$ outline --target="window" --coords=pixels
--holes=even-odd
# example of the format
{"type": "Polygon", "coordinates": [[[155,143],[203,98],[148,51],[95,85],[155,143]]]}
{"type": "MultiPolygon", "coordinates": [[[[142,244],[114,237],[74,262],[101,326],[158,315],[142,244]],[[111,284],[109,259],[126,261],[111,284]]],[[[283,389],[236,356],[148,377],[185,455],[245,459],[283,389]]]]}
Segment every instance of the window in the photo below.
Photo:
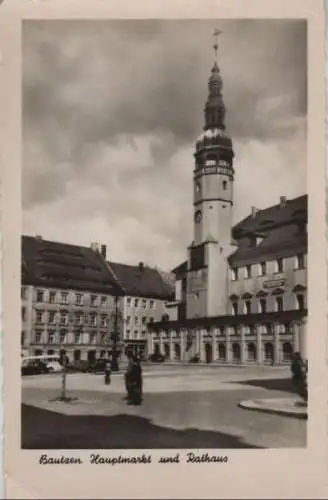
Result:
{"type": "Polygon", "coordinates": [[[82,320],[83,316],[82,313],[76,313],[75,316],[75,324],[80,325],[82,324],[82,320]]]}
{"type": "Polygon", "coordinates": [[[127,297],[127,306],[130,307],[131,305],[131,297],[127,297]]]}
{"type": "Polygon", "coordinates": [[[139,299],[135,299],[135,307],[139,307],[139,299]]]}
{"type": "Polygon", "coordinates": [[[21,346],[24,346],[25,344],[25,333],[23,330],[21,333],[21,346]]]}
{"type": "Polygon", "coordinates": [[[139,320],[138,316],[135,316],[134,318],[134,322],[137,326],[139,320]]]}
{"type": "Polygon", "coordinates": [[[61,330],[60,333],[60,343],[62,344],[66,343],[67,331],[65,330],[61,330]]]}
{"type": "Polygon", "coordinates": [[[107,317],[106,315],[102,315],[101,318],[101,326],[102,328],[107,327],[107,317]]]}
{"type": "Polygon", "coordinates": [[[55,331],[51,330],[49,330],[48,333],[48,343],[51,344],[55,343],[55,331]]]}
{"type": "Polygon", "coordinates": [[[283,272],[283,260],[284,259],[280,258],[276,260],[275,265],[276,273],[280,273],[283,272]]]}
{"type": "Polygon", "coordinates": [[[201,189],[200,183],[198,182],[197,181],[195,185],[196,193],[199,193],[201,189]]]}
{"type": "Polygon", "coordinates": [[[56,292],[52,291],[50,292],[49,293],[49,302],[50,304],[54,304],[56,301],[56,292]]]}
{"type": "Polygon", "coordinates": [[[275,300],[275,306],[276,312],[280,312],[283,311],[283,298],[281,297],[276,297],[275,300]]]}
{"type": "Polygon", "coordinates": [[[92,332],[90,335],[90,344],[95,344],[96,342],[97,337],[95,332],[92,332]]]}
{"type": "Polygon", "coordinates": [[[146,320],[147,318],[143,316],[142,319],[142,324],[145,324],[146,322],[146,320]]]}
{"type": "Polygon", "coordinates": [[[131,316],[127,316],[126,321],[127,324],[130,324],[131,320],[131,316]]]}
{"type": "Polygon", "coordinates": [[[138,330],[135,329],[134,332],[134,338],[137,338],[138,336],[138,330]]]}
{"type": "Polygon", "coordinates": [[[43,311],[39,310],[37,310],[36,313],[36,322],[39,323],[43,323],[43,311]]]}
{"type": "Polygon", "coordinates": [[[26,308],[24,307],[21,308],[21,313],[22,321],[25,321],[26,315],[26,308]]]}
{"type": "Polygon", "coordinates": [[[150,308],[152,308],[153,309],[155,305],[155,304],[154,300],[150,300],[150,308]]]}
{"type": "Polygon", "coordinates": [[[55,321],[56,313],[53,311],[49,311],[48,316],[49,314],[48,319],[49,323],[53,323],[51,324],[55,323],[55,321]]]}
{"type": "Polygon", "coordinates": [[[80,332],[76,332],[74,335],[74,343],[76,344],[80,344],[81,342],[81,334],[80,332]]]}
{"type": "Polygon", "coordinates": [[[304,269],[305,267],[305,261],[303,253],[296,256],[295,270],[296,269],[304,269]]]}
{"type": "Polygon", "coordinates": [[[67,325],[68,323],[68,313],[66,312],[61,312],[60,315],[60,324],[63,325],[67,325]]]}
{"type": "Polygon", "coordinates": [[[245,268],[245,278],[247,279],[251,278],[251,265],[246,265],[245,268]]]}
{"type": "Polygon", "coordinates": [[[91,295],[91,299],[90,300],[91,306],[93,306],[93,307],[97,305],[96,303],[97,301],[97,296],[95,295],[91,295]]]}
{"type": "Polygon", "coordinates": [[[91,313],[90,316],[90,323],[92,326],[96,326],[97,322],[97,318],[95,313],[91,313]]]}
{"type": "Polygon", "coordinates": [[[264,239],[263,237],[256,237],[255,241],[255,245],[258,246],[261,244],[264,239]]]}
{"type": "Polygon", "coordinates": [[[222,183],[223,190],[227,190],[227,182],[225,179],[222,183]]]}
{"type": "Polygon", "coordinates": [[[265,276],[266,274],[266,262],[261,262],[259,265],[259,276],[265,276]]]}
{"type": "Polygon", "coordinates": [[[298,294],[296,295],[297,309],[299,310],[303,310],[305,309],[305,305],[304,296],[303,294],[298,294]]]}
{"type": "Polygon", "coordinates": [[[231,268],[231,273],[232,281],[237,281],[238,279],[238,268],[231,268]]]}
{"type": "Polygon", "coordinates": [[[234,301],[233,303],[232,301],[232,309],[233,315],[238,315],[238,302],[234,301]]]}
{"type": "Polygon", "coordinates": [[[107,302],[107,298],[106,296],[102,296],[101,299],[101,305],[104,306],[105,306],[107,302]]]}
{"type": "Polygon", "coordinates": [[[266,299],[263,298],[259,300],[259,313],[266,313],[267,307],[267,303],[266,299]]]}
{"type": "Polygon", "coordinates": [[[82,305],[82,295],[80,294],[76,294],[76,305],[82,305]]]}
{"type": "Polygon", "coordinates": [[[37,290],[37,302],[43,302],[44,300],[44,292],[41,290],[37,290]]]}
{"type": "Polygon", "coordinates": [[[142,307],[145,308],[147,307],[147,301],[148,300],[144,299],[142,301],[142,307]]]}
{"type": "Polygon", "coordinates": [[[244,306],[244,314],[251,314],[251,307],[252,303],[250,299],[246,300],[245,299],[244,306]]]}
{"type": "Polygon", "coordinates": [[[24,300],[26,299],[26,287],[21,287],[21,299],[24,300]]]}
{"type": "Polygon", "coordinates": [[[61,292],[60,297],[60,303],[63,304],[68,304],[68,293],[66,292],[61,292]]]}
{"type": "Polygon", "coordinates": [[[126,338],[129,339],[130,337],[130,329],[127,329],[126,332],[126,338]]]}
{"type": "Polygon", "coordinates": [[[42,331],[36,331],[35,334],[35,342],[37,343],[41,343],[42,335],[42,331]]]}

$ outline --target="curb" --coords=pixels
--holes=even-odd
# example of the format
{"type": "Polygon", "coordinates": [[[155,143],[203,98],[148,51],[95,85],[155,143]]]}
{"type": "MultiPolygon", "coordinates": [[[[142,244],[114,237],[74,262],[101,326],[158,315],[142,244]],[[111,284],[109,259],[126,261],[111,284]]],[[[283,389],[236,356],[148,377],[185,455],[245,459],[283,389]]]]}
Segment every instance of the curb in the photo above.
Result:
{"type": "Polygon", "coordinates": [[[301,407],[298,407],[298,410],[289,409],[287,408],[279,408],[274,405],[275,399],[272,399],[271,405],[265,406],[263,405],[263,401],[269,401],[267,400],[248,400],[242,401],[238,403],[238,407],[246,410],[263,412],[264,413],[277,415],[295,418],[305,420],[308,418],[307,408],[301,409],[301,407]]]}

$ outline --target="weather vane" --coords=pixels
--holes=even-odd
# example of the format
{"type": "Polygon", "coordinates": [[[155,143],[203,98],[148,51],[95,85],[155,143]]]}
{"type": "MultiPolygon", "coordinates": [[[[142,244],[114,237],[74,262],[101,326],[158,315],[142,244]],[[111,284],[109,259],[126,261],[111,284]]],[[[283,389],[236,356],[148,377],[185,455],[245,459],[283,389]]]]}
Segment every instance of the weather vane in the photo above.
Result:
{"type": "Polygon", "coordinates": [[[217,59],[218,43],[218,36],[222,34],[222,30],[216,29],[215,27],[213,34],[213,35],[215,42],[213,46],[215,53],[215,59],[217,59]]]}

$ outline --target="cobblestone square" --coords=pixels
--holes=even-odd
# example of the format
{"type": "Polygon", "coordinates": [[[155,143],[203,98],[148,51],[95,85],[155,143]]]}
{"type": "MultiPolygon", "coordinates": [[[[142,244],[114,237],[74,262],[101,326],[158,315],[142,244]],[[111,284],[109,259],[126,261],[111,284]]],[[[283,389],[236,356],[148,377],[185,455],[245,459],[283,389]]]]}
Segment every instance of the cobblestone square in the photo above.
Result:
{"type": "Polygon", "coordinates": [[[22,447],[33,449],[93,449],[192,448],[278,448],[306,446],[306,421],[290,417],[247,410],[237,407],[241,400],[268,398],[288,398],[293,396],[289,368],[259,367],[226,367],[178,365],[144,366],[144,399],[141,406],[128,406],[125,397],[123,373],[113,374],[111,385],[105,386],[102,375],[72,374],[67,376],[67,395],[74,398],[70,403],[55,401],[61,391],[61,375],[24,377],[22,383],[22,447]]]}

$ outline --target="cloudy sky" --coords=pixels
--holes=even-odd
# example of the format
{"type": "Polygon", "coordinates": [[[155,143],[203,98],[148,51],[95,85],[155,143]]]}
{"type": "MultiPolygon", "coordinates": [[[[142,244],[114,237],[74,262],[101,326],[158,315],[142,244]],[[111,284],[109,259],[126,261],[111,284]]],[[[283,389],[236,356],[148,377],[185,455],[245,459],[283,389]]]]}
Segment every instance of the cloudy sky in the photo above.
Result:
{"type": "Polygon", "coordinates": [[[23,233],[32,235],[39,234],[48,239],[85,245],[93,241],[107,244],[109,257],[113,260],[133,264],[141,261],[168,270],[181,262],[192,239],[192,180],[194,143],[204,124],[203,108],[207,95],[207,83],[213,61],[212,34],[214,26],[224,30],[220,38],[219,63],[224,83],[223,94],[227,110],[226,123],[234,142],[236,175],[234,217],[235,223],[249,213],[251,205],[262,208],[277,202],[280,195],[294,197],[306,192],[306,25],[299,21],[221,21],[25,21],[23,32],[23,233]]]}

